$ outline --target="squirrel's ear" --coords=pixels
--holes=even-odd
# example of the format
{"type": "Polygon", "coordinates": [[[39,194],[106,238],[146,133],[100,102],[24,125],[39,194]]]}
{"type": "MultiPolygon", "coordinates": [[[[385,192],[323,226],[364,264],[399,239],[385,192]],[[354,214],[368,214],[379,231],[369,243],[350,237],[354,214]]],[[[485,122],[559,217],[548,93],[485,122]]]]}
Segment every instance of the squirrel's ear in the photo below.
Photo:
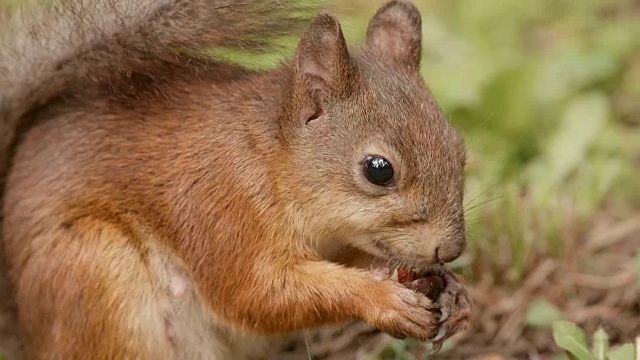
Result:
{"type": "Polygon", "coordinates": [[[367,31],[366,46],[377,54],[393,64],[399,65],[412,71],[418,71],[420,66],[422,37],[421,30],[422,23],[420,14],[417,8],[410,2],[403,0],[393,0],[382,6],[376,13],[370,22],[367,31]]]}
{"type": "Polygon", "coordinates": [[[325,96],[342,96],[348,92],[353,80],[353,71],[350,57],[344,37],[338,20],[330,15],[323,13],[316,17],[303,34],[296,49],[294,70],[296,79],[295,83],[299,94],[302,95],[300,114],[302,123],[306,123],[321,116],[324,111],[323,105],[325,96]]]}

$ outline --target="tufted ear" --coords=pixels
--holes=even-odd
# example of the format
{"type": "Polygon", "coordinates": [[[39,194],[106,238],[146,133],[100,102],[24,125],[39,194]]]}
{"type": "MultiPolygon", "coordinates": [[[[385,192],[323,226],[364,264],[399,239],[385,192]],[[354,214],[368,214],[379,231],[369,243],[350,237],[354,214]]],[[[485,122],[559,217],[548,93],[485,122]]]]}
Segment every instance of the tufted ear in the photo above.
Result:
{"type": "Polygon", "coordinates": [[[368,27],[366,43],[368,48],[388,62],[394,65],[413,71],[418,71],[421,57],[421,43],[422,39],[421,28],[421,17],[417,8],[410,2],[403,0],[393,0],[382,6],[376,13],[370,22],[368,27]]]}
{"type": "Polygon", "coordinates": [[[353,72],[350,56],[347,47],[340,25],[337,19],[330,15],[323,13],[316,17],[303,34],[297,46],[295,58],[295,75],[298,94],[302,95],[300,112],[301,122],[306,123],[323,115],[324,107],[327,97],[344,95],[352,84],[353,72]]]}

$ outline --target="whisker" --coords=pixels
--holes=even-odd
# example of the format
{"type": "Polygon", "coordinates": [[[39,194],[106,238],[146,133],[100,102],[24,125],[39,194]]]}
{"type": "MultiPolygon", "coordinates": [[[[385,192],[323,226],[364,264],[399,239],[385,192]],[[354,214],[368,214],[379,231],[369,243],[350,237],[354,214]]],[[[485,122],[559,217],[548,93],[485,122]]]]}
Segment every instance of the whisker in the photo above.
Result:
{"type": "MultiPolygon", "coordinates": [[[[474,204],[474,202],[478,201],[480,199],[485,195],[489,193],[491,189],[488,186],[488,188],[479,192],[471,199],[466,199],[466,201],[463,207],[467,207],[474,204]]],[[[505,196],[503,193],[499,193],[490,198],[491,199],[501,198],[505,196]]]]}
{"type": "Polygon", "coordinates": [[[496,201],[505,197],[504,195],[497,195],[493,197],[486,199],[471,206],[465,206],[464,210],[463,210],[465,214],[482,206],[491,203],[496,202],[496,201]]]}

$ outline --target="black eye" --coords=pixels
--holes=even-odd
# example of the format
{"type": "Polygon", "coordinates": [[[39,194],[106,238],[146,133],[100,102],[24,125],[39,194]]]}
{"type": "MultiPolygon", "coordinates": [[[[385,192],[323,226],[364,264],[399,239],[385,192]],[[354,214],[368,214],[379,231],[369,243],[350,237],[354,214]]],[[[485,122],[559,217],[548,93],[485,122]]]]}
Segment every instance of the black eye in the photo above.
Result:
{"type": "Polygon", "coordinates": [[[390,163],[384,158],[380,156],[375,155],[373,156],[369,156],[365,159],[364,166],[364,174],[368,181],[375,185],[382,186],[388,186],[393,178],[394,172],[392,167],[390,163]]]}

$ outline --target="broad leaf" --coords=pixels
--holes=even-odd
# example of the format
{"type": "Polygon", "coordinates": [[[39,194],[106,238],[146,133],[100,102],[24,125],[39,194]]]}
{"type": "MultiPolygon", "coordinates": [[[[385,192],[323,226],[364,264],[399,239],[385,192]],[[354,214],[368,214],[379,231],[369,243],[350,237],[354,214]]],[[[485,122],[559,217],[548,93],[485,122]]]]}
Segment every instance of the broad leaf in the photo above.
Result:
{"type": "Polygon", "coordinates": [[[607,354],[609,360],[635,360],[635,352],[634,347],[630,342],[614,349],[607,354]]]}
{"type": "Polygon", "coordinates": [[[598,330],[594,333],[593,338],[593,353],[598,360],[606,360],[606,354],[608,350],[609,344],[609,338],[607,333],[602,328],[598,328],[598,330]]]}
{"type": "Polygon", "coordinates": [[[563,319],[563,314],[561,310],[553,304],[543,299],[532,302],[528,307],[526,315],[526,323],[531,326],[548,328],[552,326],[554,322],[558,321],[563,319]]]}
{"type": "Polygon", "coordinates": [[[587,346],[585,332],[572,322],[562,320],[554,322],[553,327],[553,337],[556,345],[560,347],[577,358],[579,360],[597,360],[590,352],[587,346]]]}

